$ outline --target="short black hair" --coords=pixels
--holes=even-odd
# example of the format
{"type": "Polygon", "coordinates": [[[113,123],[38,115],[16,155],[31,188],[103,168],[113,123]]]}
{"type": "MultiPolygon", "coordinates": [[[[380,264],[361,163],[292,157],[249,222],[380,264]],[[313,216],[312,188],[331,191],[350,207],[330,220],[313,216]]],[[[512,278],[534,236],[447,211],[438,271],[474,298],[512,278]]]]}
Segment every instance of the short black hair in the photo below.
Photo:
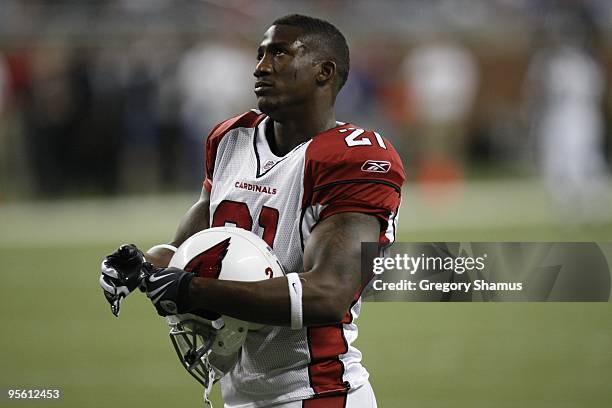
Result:
{"type": "Polygon", "coordinates": [[[350,61],[348,45],[344,36],[333,24],[321,19],[298,14],[292,14],[276,19],[272,25],[284,25],[298,27],[302,29],[303,33],[300,37],[315,44],[317,48],[313,51],[320,54],[322,58],[326,58],[335,62],[339,80],[337,91],[341,89],[347,80],[350,68],[350,61]]]}

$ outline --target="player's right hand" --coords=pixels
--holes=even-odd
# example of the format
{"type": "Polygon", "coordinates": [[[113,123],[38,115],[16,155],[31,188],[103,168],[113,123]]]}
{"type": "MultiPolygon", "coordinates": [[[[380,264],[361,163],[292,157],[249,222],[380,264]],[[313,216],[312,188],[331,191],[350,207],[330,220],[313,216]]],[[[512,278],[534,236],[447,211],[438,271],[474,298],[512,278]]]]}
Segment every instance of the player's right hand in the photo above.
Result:
{"type": "Polygon", "coordinates": [[[119,316],[121,301],[126,297],[134,290],[138,287],[143,277],[142,267],[145,260],[144,255],[134,244],[127,244],[120,247],[114,252],[106,257],[102,262],[99,282],[105,297],[110,304],[112,313],[116,316],[119,316]]]}

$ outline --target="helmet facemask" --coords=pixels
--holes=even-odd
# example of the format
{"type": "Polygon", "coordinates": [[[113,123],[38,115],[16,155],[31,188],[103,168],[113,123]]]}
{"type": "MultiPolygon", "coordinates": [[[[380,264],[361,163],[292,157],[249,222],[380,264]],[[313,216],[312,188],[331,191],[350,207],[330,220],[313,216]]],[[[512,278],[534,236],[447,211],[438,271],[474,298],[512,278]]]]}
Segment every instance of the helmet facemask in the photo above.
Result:
{"type": "Polygon", "coordinates": [[[212,345],[216,335],[216,330],[211,326],[193,319],[183,320],[169,321],[170,329],[170,338],[173,345],[182,364],[189,373],[199,382],[207,388],[211,378],[209,369],[208,356],[212,350],[212,345]]]}
{"type": "Polygon", "coordinates": [[[180,361],[190,375],[203,385],[204,389],[204,400],[207,405],[212,406],[209,400],[209,395],[213,385],[222,375],[210,363],[209,357],[212,352],[212,346],[218,331],[212,325],[196,319],[195,318],[182,320],[168,318],[168,323],[170,327],[170,331],[169,336],[180,361]]]}
{"type": "Polygon", "coordinates": [[[234,366],[238,358],[240,349],[246,337],[248,330],[245,322],[227,317],[210,320],[194,314],[168,315],[166,319],[170,329],[169,336],[181,363],[188,373],[204,386],[204,399],[207,404],[211,405],[208,398],[213,385],[217,381],[234,366]]]}

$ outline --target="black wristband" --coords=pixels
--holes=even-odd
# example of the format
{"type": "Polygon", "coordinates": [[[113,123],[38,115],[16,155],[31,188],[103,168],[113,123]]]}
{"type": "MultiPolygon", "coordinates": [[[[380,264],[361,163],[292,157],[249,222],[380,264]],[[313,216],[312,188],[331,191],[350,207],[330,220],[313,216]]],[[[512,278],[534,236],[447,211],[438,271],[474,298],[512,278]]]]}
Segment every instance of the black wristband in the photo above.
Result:
{"type": "MultiPolygon", "coordinates": [[[[179,313],[184,313],[189,311],[193,309],[193,306],[191,304],[189,294],[189,287],[192,280],[195,276],[193,273],[189,273],[185,272],[181,277],[179,281],[177,291],[179,304],[177,305],[178,307],[179,313]]],[[[167,269],[173,269],[178,271],[182,271],[177,268],[169,268],[167,269]]]]}

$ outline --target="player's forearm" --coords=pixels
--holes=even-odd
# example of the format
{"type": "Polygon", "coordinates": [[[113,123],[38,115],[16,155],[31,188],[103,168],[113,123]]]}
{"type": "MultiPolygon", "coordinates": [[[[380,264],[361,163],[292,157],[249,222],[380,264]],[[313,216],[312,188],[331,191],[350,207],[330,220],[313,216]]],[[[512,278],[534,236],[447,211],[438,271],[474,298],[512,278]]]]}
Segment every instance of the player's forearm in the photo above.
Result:
{"type": "MultiPolygon", "coordinates": [[[[194,278],[190,286],[189,295],[189,303],[195,309],[205,309],[243,320],[262,324],[282,326],[290,326],[290,302],[287,279],[283,277],[256,282],[247,282],[225,281],[203,278],[194,278]]],[[[303,326],[331,324],[338,323],[350,307],[350,299],[343,299],[339,296],[334,295],[334,286],[330,284],[309,282],[309,274],[305,272],[303,283],[303,326]]]]}
{"type": "MultiPolygon", "coordinates": [[[[310,241],[305,250],[304,268],[306,272],[300,274],[301,294],[302,326],[333,324],[340,322],[348,311],[353,300],[361,286],[360,264],[361,242],[372,242],[378,238],[379,224],[376,218],[367,215],[351,213],[341,213],[330,217],[319,224],[311,236],[310,241]]],[[[190,287],[189,302],[194,306],[248,321],[272,325],[291,326],[291,304],[287,278],[283,277],[255,282],[237,282],[200,278],[194,279],[190,287]]]]}
{"type": "Polygon", "coordinates": [[[226,281],[204,278],[193,278],[189,290],[189,303],[192,308],[209,310],[243,320],[265,324],[285,326],[289,324],[289,296],[286,278],[278,278],[261,282],[248,282],[226,281]]]}
{"type": "Polygon", "coordinates": [[[163,268],[168,266],[171,259],[175,252],[166,248],[154,247],[144,254],[146,261],[158,267],[162,267],[163,268]]]}
{"type": "MultiPolygon", "coordinates": [[[[360,264],[361,242],[372,242],[378,238],[379,224],[376,218],[366,215],[346,212],[334,215],[321,222],[314,231],[305,250],[304,266],[305,272],[300,274],[301,292],[301,325],[306,326],[332,324],[340,322],[349,310],[351,304],[361,285],[360,264]]],[[[244,282],[228,281],[205,278],[194,278],[189,287],[188,303],[191,309],[205,309],[247,321],[271,325],[291,326],[291,309],[299,303],[291,302],[287,278],[282,277],[255,282],[244,282]]]]}

